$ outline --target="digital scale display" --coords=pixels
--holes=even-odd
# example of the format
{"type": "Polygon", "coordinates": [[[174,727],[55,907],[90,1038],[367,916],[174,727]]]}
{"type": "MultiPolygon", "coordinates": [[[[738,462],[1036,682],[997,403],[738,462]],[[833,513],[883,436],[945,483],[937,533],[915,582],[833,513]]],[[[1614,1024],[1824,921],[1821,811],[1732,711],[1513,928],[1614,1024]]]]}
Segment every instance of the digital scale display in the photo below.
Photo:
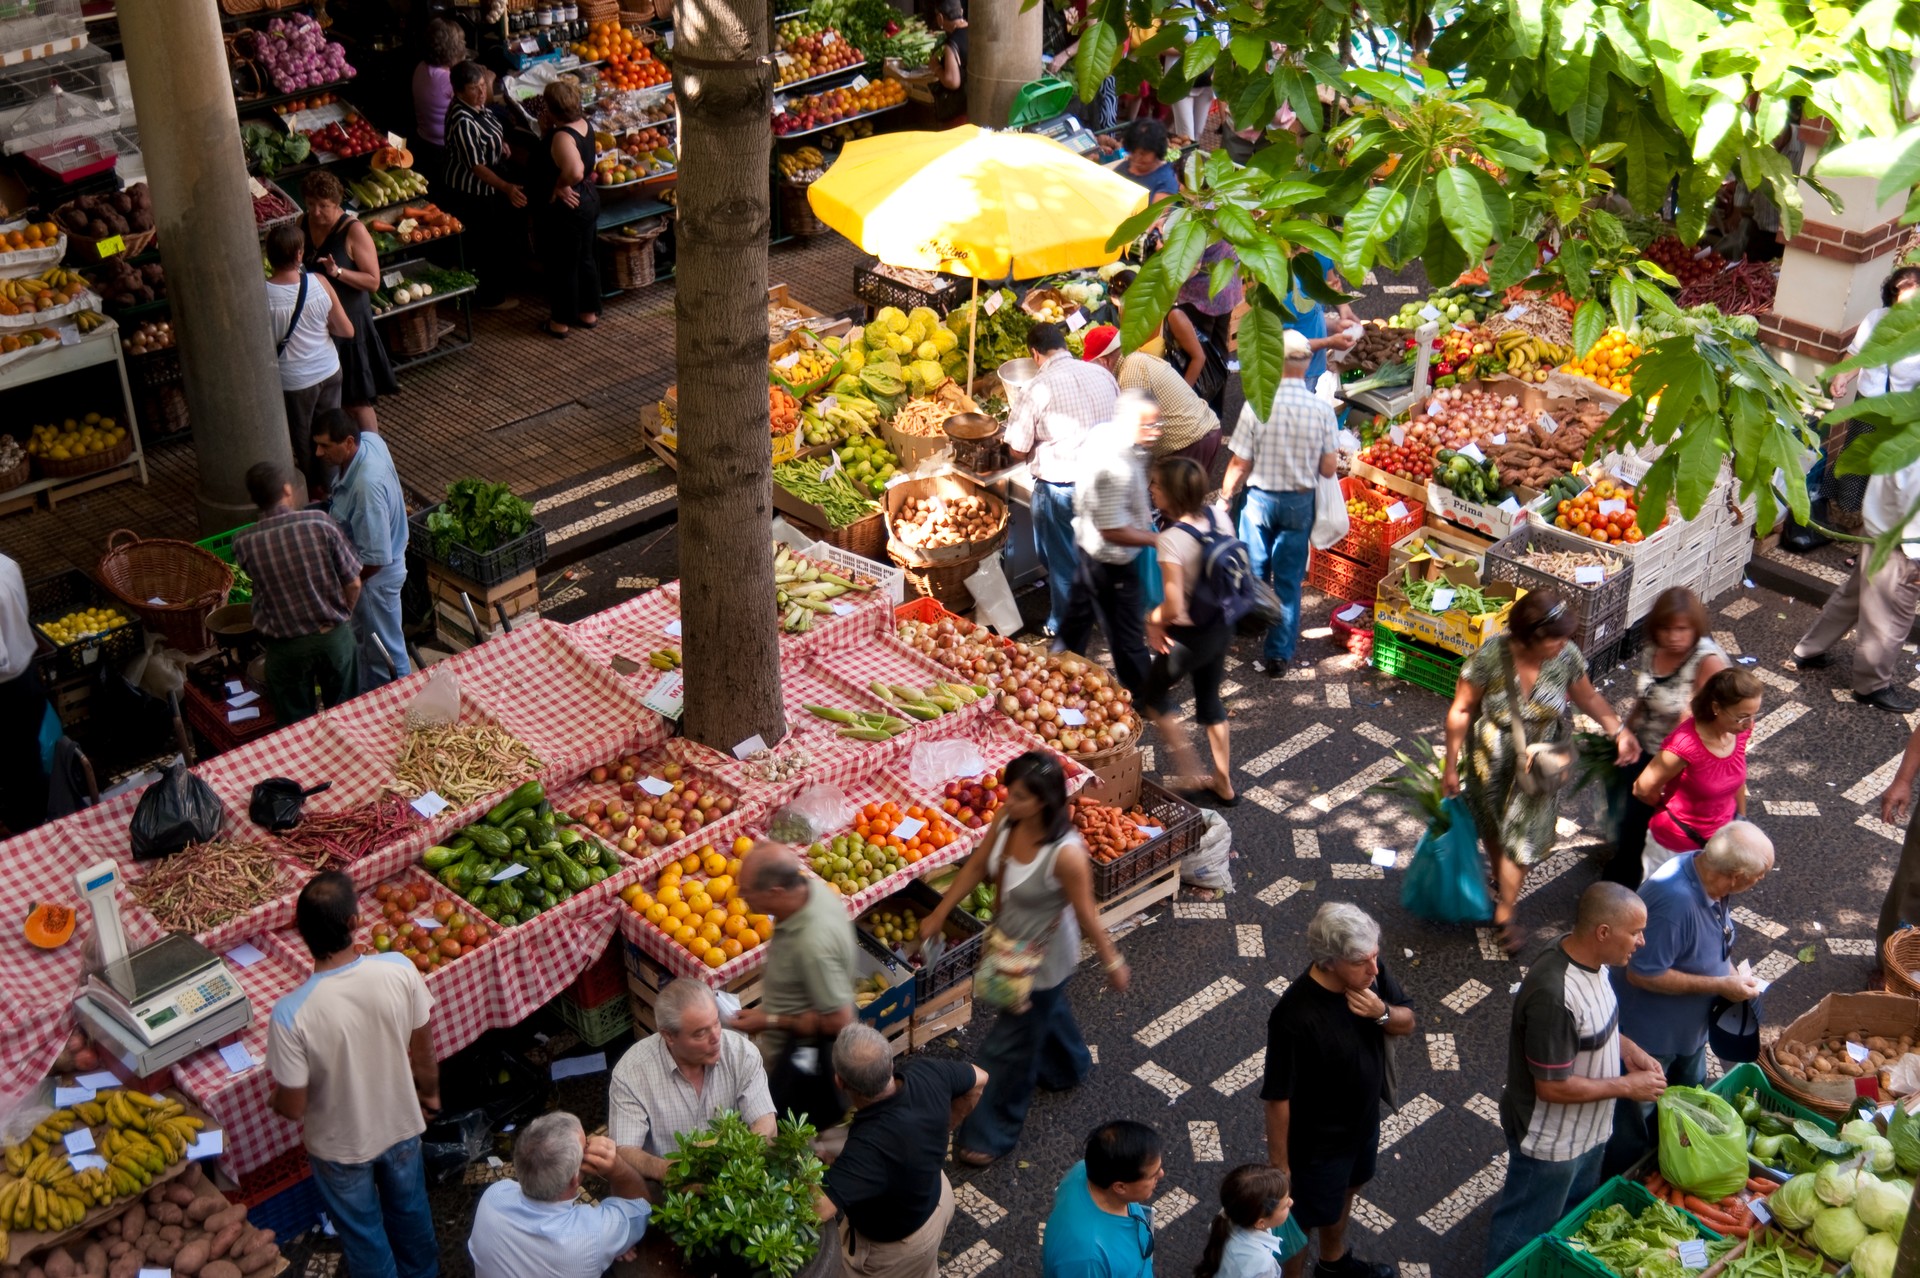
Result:
{"type": "Polygon", "coordinates": [[[145,1022],[150,1029],[159,1027],[176,1018],[179,1014],[178,1007],[168,1006],[145,1018],[145,1022]]]}

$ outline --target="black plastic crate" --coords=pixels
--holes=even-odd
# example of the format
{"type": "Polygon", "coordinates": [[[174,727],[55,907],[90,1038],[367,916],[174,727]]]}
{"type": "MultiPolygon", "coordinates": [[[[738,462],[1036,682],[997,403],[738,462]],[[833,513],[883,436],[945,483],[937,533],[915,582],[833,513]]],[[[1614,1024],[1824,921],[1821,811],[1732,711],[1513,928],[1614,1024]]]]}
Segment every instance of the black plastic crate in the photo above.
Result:
{"type": "Polygon", "coordinates": [[[1163,830],[1161,834],[1111,862],[1093,864],[1093,887],[1096,900],[1111,900],[1154,872],[1184,857],[1197,845],[1204,826],[1199,810],[1156,784],[1143,778],[1138,806],[1163,830]]]}
{"type": "Polygon", "coordinates": [[[1507,582],[1528,591],[1549,590],[1568,602],[1574,612],[1577,624],[1571,639],[1583,653],[1603,653],[1621,641],[1629,632],[1628,607],[1632,589],[1634,562],[1600,544],[1531,519],[1487,550],[1483,575],[1485,582],[1507,582]],[[1584,585],[1555,576],[1520,561],[1523,556],[1534,551],[1580,551],[1598,553],[1619,560],[1623,566],[1599,584],[1584,585]]]}
{"type": "MultiPolygon", "coordinates": [[[[925,1003],[934,996],[970,979],[979,962],[984,924],[963,910],[956,908],[949,912],[944,930],[948,945],[935,964],[917,969],[915,984],[917,1001],[925,1003]]],[[[876,911],[910,909],[919,917],[925,918],[938,904],[942,896],[924,881],[915,878],[904,888],[870,908],[855,923],[864,935],[873,936],[866,922],[867,916],[876,911]]]]}
{"type": "Polygon", "coordinates": [[[876,308],[892,306],[904,311],[923,306],[943,313],[957,303],[958,296],[957,281],[943,277],[938,289],[922,290],[879,272],[871,264],[855,268],[855,294],[876,308]]]}
{"type": "Polygon", "coordinates": [[[42,673],[53,680],[89,673],[103,661],[122,663],[140,651],[142,629],[138,616],[107,592],[87,574],[77,569],[37,580],[27,587],[29,619],[41,646],[42,673]],[[127,618],[126,624],[70,644],[60,644],[40,628],[81,608],[110,606],[127,618]]]}
{"type": "Polygon", "coordinates": [[[483,587],[499,585],[522,573],[536,569],[546,560],[546,530],[537,520],[527,534],[490,551],[482,552],[458,543],[452,544],[444,558],[436,553],[434,539],[427,525],[427,517],[440,509],[440,503],[420,511],[410,517],[410,544],[429,562],[439,564],[455,574],[483,587]]]}

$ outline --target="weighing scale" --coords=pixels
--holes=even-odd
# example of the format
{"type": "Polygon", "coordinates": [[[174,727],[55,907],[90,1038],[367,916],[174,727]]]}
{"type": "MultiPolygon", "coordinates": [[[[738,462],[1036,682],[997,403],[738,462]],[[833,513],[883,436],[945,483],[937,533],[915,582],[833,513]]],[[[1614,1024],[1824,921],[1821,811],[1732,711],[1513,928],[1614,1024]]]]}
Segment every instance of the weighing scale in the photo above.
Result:
{"type": "Polygon", "coordinates": [[[172,934],[137,951],[129,952],[115,890],[121,879],[118,865],[104,860],[75,874],[76,887],[89,904],[94,922],[99,968],[89,971],[85,991],[75,999],[76,1014],[93,1037],[138,1077],[152,1075],[251,1024],[251,1003],[223,959],[186,934],[172,934]]]}
{"type": "Polygon", "coordinates": [[[1098,150],[1098,143],[1093,133],[1088,130],[1072,115],[1062,115],[1051,119],[1024,127],[1019,130],[1051,138],[1082,156],[1093,156],[1098,150]]]}
{"type": "Polygon", "coordinates": [[[1363,391],[1349,395],[1342,389],[1339,396],[1349,403],[1378,413],[1390,419],[1407,412],[1427,397],[1429,390],[1429,369],[1432,347],[1439,333],[1437,321],[1426,321],[1413,332],[1416,342],[1414,374],[1412,382],[1407,386],[1363,391]]]}

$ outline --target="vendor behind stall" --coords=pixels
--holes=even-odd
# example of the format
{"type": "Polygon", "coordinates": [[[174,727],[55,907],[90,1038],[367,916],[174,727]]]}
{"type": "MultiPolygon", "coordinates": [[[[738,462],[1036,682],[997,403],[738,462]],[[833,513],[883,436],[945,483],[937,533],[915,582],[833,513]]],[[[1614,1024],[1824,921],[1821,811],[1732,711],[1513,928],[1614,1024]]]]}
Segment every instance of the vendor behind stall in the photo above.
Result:
{"type": "Polygon", "coordinates": [[[463,223],[472,251],[470,267],[478,277],[475,302],[484,309],[507,310],[518,304],[506,295],[513,264],[524,257],[525,226],[517,212],[528,204],[526,191],[502,172],[508,156],[503,124],[488,107],[495,83],[494,74],[475,61],[463,61],[453,68],[451,75],[453,98],[446,115],[446,180],[442,196],[445,207],[463,223]]]}
{"type": "Polygon", "coordinates": [[[747,1036],[722,1027],[720,1009],[714,991],[696,979],[682,978],[670,982],[661,992],[654,1008],[658,1031],[629,1049],[613,1071],[609,1095],[609,1132],[623,1160],[648,1179],[663,1180],[679,1134],[700,1131],[722,1110],[736,1111],[751,1129],[771,1140],[777,1129],[764,1061],[747,1036]]]}
{"type": "MultiPolygon", "coordinates": [[[[1321,376],[1327,372],[1328,350],[1347,350],[1357,339],[1343,331],[1346,327],[1359,322],[1350,305],[1342,304],[1337,313],[1342,331],[1331,333],[1325,307],[1296,284],[1280,302],[1287,318],[1283,326],[1306,337],[1312,356],[1304,379],[1309,389],[1317,389],[1321,376]]],[[[1314,256],[1328,286],[1337,290],[1342,286],[1331,258],[1316,252],[1314,256]]]]}

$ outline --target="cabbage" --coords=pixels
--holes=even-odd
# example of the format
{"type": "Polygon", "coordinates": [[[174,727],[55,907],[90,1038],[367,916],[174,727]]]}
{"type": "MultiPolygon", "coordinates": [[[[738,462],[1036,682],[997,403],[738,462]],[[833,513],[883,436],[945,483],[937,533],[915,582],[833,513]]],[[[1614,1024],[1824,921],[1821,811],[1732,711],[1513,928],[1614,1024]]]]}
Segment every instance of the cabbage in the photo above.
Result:
{"type": "Polygon", "coordinates": [[[1920,1117],[1908,1112],[1904,1105],[1896,1105],[1889,1126],[1888,1137],[1894,1148],[1897,1166],[1902,1172],[1911,1174],[1920,1173],[1920,1117]]]}
{"type": "Polygon", "coordinates": [[[1842,1207],[1851,1203],[1855,1193],[1855,1171],[1838,1163],[1829,1163],[1819,1168],[1815,1174],[1815,1193],[1822,1202],[1831,1206],[1842,1207]]]}
{"type": "Polygon", "coordinates": [[[924,340],[917,345],[913,353],[914,361],[928,361],[935,362],[939,361],[943,353],[935,343],[930,340],[924,340]]]}
{"type": "Polygon", "coordinates": [[[929,331],[939,326],[941,322],[939,315],[933,309],[923,306],[916,306],[908,314],[909,323],[919,324],[922,328],[929,331]]]}
{"type": "Polygon", "coordinates": [[[1891,1182],[1884,1182],[1864,1171],[1858,1175],[1856,1193],[1853,1208],[1867,1228],[1877,1231],[1898,1233],[1903,1226],[1910,1198],[1891,1182]]]}
{"type": "Polygon", "coordinates": [[[1867,1229],[1853,1209],[1846,1206],[1831,1206],[1821,1210],[1816,1214],[1809,1236],[1810,1240],[1828,1258],[1840,1263],[1848,1261],[1856,1248],[1867,1235],[1867,1229]]]}
{"type": "Polygon", "coordinates": [[[895,332],[904,332],[908,322],[906,314],[896,307],[888,306],[880,309],[875,315],[874,324],[878,328],[895,332]]]}
{"type": "Polygon", "coordinates": [[[943,327],[935,329],[929,339],[942,355],[955,351],[959,347],[958,339],[954,333],[948,329],[943,327]]]}
{"type": "Polygon", "coordinates": [[[1852,1269],[1857,1278],[1893,1278],[1899,1245],[1896,1237],[1890,1233],[1874,1234],[1862,1241],[1854,1250],[1851,1257],[1852,1269]]]}
{"type": "Polygon", "coordinates": [[[1886,1137],[1874,1136],[1865,1140],[1861,1146],[1861,1152],[1868,1157],[1868,1165],[1873,1172],[1891,1172],[1895,1170],[1896,1158],[1892,1144],[1886,1137]]]}
{"type": "Polygon", "coordinates": [[[1864,1145],[1868,1140],[1881,1137],[1880,1130],[1871,1119],[1857,1118],[1843,1125],[1839,1131],[1839,1139],[1858,1146],[1864,1145]]]}
{"type": "Polygon", "coordinates": [[[1788,1137],[1783,1133],[1775,1135],[1756,1135],[1750,1148],[1753,1158],[1774,1165],[1770,1162],[1778,1156],[1782,1146],[1788,1137]]]}
{"type": "Polygon", "coordinates": [[[919,395],[929,393],[947,380],[947,374],[937,361],[921,360],[907,364],[906,372],[909,385],[913,394],[919,395]]]}
{"type": "Polygon", "coordinates": [[[1808,1228],[1821,1205],[1815,1191],[1816,1176],[1812,1173],[1804,1173],[1793,1177],[1768,1197],[1767,1204],[1769,1211],[1782,1225],[1791,1230],[1800,1231],[1808,1228]]]}

